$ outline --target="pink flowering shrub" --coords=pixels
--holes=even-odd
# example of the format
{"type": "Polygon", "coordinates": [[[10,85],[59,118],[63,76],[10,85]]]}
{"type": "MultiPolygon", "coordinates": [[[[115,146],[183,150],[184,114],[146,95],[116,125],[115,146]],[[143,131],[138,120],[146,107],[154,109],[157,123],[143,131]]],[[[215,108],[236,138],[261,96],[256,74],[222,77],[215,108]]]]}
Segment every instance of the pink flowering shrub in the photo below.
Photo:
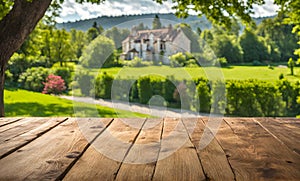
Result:
{"type": "Polygon", "coordinates": [[[60,76],[56,76],[56,75],[51,74],[46,78],[46,82],[42,83],[44,84],[44,88],[42,93],[47,94],[60,94],[65,90],[66,90],[65,82],[64,81],[60,76]]]}

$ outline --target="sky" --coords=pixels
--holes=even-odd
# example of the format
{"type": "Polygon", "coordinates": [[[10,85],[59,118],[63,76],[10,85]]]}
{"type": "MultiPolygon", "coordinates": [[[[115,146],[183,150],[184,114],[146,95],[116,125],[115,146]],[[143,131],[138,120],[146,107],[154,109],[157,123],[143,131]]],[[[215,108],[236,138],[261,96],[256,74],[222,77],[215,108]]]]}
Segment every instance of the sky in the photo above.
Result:
{"type": "MultiPolygon", "coordinates": [[[[171,13],[175,11],[171,9],[173,3],[169,0],[161,5],[152,0],[107,0],[103,3],[99,5],[88,3],[81,4],[75,3],[75,0],[65,0],[62,6],[60,17],[57,18],[57,22],[61,23],[62,22],[73,21],[87,19],[95,18],[101,16],[116,16],[134,14],[160,13],[171,13]]],[[[255,6],[254,9],[255,14],[252,16],[257,17],[270,16],[275,14],[278,7],[274,5],[272,0],[265,0],[266,4],[262,6],[255,6]]]]}

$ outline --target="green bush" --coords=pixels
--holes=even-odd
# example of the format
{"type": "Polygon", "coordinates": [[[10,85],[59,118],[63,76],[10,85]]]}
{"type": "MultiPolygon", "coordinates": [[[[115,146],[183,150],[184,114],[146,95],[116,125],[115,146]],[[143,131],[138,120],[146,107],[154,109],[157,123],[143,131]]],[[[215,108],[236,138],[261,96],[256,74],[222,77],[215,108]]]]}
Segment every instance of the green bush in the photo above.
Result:
{"type": "Polygon", "coordinates": [[[218,80],[212,83],[211,97],[211,112],[215,114],[225,114],[226,102],[226,87],[225,82],[221,81],[222,80],[218,80]]]}
{"type": "Polygon", "coordinates": [[[74,62],[63,62],[63,66],[60,65],[60,62],[56,62],[58,63],[54,63],[52,66],[52,69],[66,68],[72,72],[74,72],[76,67],[76,63],[74,62]]]}
{"type": "Polygon", "coordinates": [[[12,85],[13,83],[13,74],[8,70],[6,70],[5,73],[5,85],[8,86],[12,85]]]}
{"type": "Polygon", "coordinates": [[[125,66],[132,67],[143,67],[152,65],[152,63],[148,61],[144,61],[140,58],[138,57],[133,57],[135,58],[129,61],[125,61],[123,62],[125,66]]]}
{"type": "Polygon", "coordinates": [[[40,92],[42,91],[44,87],[43,83],[44,83],[48,75],[50,74],[50,70],[46,68],[40,67],[34,67],[27,69],[25,72],[20,75],[18,82],[20,83],[20,87],[24,88],[24,89],[33,91],[40,92]]]}
{"type": "Polygon", "coordinates": [[[172,102],[176,102],[175,101],[173,97],[173,94],[176,88],[175,84],[174,86],[175,80],[173,76],[169,77],[168,76],[163,84],[163,96],[166,101],[170,103],[172,102]]]}
{"type": "Polygon", "coordinates": [[[130,96],[129,100],[132,102],[138,102],[139,97],[138,88],[137,81],[134,81],[134,82],[131,87],[130,89],[130,93],[129,96],[130,96]]]}
{"type": "Polygon", "coordinates": [[[186,62],[185,66],[188,67],[199,67],[198,63],[197,62],[193,57],[192,59],[188,59],[186,62]]]}
{"type": "Polygon", "coordinates": [[[144,104],[148,103],[149,99],[151,98],[153,94],[152,95],[151,78],[150,76],[145,76],[140,78],[139,77],[137,85],[138,87],[138,91],[139,99],[140,103],[144,104]]]}
{"type": "Polygon", "coordinates": [[[260,61],[256,60],[252,62],[252,65],[255,66],[262,66],[263,65],[260,61]]]}
{"type": "Polygon", "coordinates": [[[211,96],[210,89],[208,83],[208,81],[206,80],[201,80],[203,81],[199,81],[199,84],[198,82],[196,89],[197,87],[197,91],[199,100],[200,108],[200,112],[209,112],[210,110],[211,100],[211,96]]]}
{"type": "Polygon", "coordinates": [[[228,81],[226,87],[227,85],[227,114],[231,114],[241,116],[279,116],[283,114],[283,107],[282,97],[280,92],[277,86],[273,85],[273,84],[262,81],[254,80],[246,80],[244,81],[228,81]]]}
{"type": "Polygon", "coordinates": [[[61,77],[64,81],[67,88],[68,89],[70,85],[70,84],[72,81],[72,70],[67,67],[55,67],[57,68],[52,68],[54,75],[57,75],[61,77]]]}
{"type": "Polygon", "coordinates": [[[219,66],[224,67],[228,66],[228,63],[226,58],[224,57],[220,57],[222,58],[218,58],[215,60],[213,65],[216,66],[221,65],[219,66]]]}
{"type": "Polygon", "coordinates": [[[111,97],[111,91],[112,85],[114,78],[112,75],[109,75],[105,72],[101,74],[96,78],[95,87],[95,96],[99,98],[108,99],[112,98],[111,97]]]}
{"type": "Polygon", "coordinates": [[[13,81],[16,82],[17,82],[21,74],[27,70],[27,69],[31,67],[31,60],[24,58],[26,57],[22,54],[15,53],[10,59],[8,63],[8,68],[7,68],[13,76],[13,81]]]}
{"type": "Polygon", "coordinates": [[[285,79],[284,78],[284,76],[282,72],[279,76],[279,80],[285,79]]]}
{"type": "Polygon", "coordinates": [[[169,57],[170,61],[170,66],[173,67],[183,67],[185,64],[186,60],[186,56],[181,52],[178,53],[173,55],[169,57]]]}
{"type": "Polygon", "coordinates": [[[75,77],[76,83],[77,81],[77,86],[80,88],[81,92],[82,95],[86,95],[86,96],[90,95],[91,91],[91,90],[93,86],[92,82],[93,76],[89,75],[89,73],[85,71],[82,71],[78,73],[75,77]]]}
{"type": "Polygon", "coordinates": [[[298,82],[294,83],[290,82],[285,79],[282,79],[278,81],[277,84],[279,91],[281,94],[282,99],[285,103],[285,115],[289,116],[293,116],[300,113],[300,107],[297,103],[297,97],[300,96],[300,83],[298,82]],[[288,114],[290,115],[287,115],[288,114]]]}

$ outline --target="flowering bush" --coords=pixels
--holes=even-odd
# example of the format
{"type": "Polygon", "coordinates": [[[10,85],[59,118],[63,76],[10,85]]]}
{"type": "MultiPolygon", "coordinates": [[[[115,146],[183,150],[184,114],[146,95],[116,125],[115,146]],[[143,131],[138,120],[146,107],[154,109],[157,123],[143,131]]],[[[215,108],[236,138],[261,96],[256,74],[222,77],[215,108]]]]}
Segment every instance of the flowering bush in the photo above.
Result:
{"type": "Polygon", "coordinates": [[[56,75],[51,74],[46,78],[46,82],[42,83],[44,84],[44,89],[42,93],[47,94],[59,94],[63,92],[65,90],[66,90],[65,82],[64,81],[60,76],[56,76],[56,75]]]}

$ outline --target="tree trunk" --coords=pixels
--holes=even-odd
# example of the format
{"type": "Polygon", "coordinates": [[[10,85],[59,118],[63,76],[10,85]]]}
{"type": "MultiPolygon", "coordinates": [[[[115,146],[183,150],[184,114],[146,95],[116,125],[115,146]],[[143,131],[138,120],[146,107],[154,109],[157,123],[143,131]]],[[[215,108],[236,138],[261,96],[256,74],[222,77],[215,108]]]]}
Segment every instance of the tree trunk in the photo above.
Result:
{"type": "Polygon", "coordinates": [[[5,113],[4,108],[4,92],[5,76],[5,68],[4,64],[1,64],[0,71],[0,91],[1,89],[0,93],[0,97],[2,97],[2,99],[0,99],[0,113],[1,117],[4,117],[5,114],[3,113],[5,113]]]}
{"type": "Polygon", "coordinates": [[[1,70],[0,75],[0,117],[4,117],[4,81],[5,69],[7,65],[8,61],[15,51],[17,51],[21,46],[30,33],[32,32],[36,25],[43,16],[51,3],[52,0],[32,0],[32,2],[25,0],[15,0],[13,6],[11,10],[0,22],[0,66],[1,70]]]}

